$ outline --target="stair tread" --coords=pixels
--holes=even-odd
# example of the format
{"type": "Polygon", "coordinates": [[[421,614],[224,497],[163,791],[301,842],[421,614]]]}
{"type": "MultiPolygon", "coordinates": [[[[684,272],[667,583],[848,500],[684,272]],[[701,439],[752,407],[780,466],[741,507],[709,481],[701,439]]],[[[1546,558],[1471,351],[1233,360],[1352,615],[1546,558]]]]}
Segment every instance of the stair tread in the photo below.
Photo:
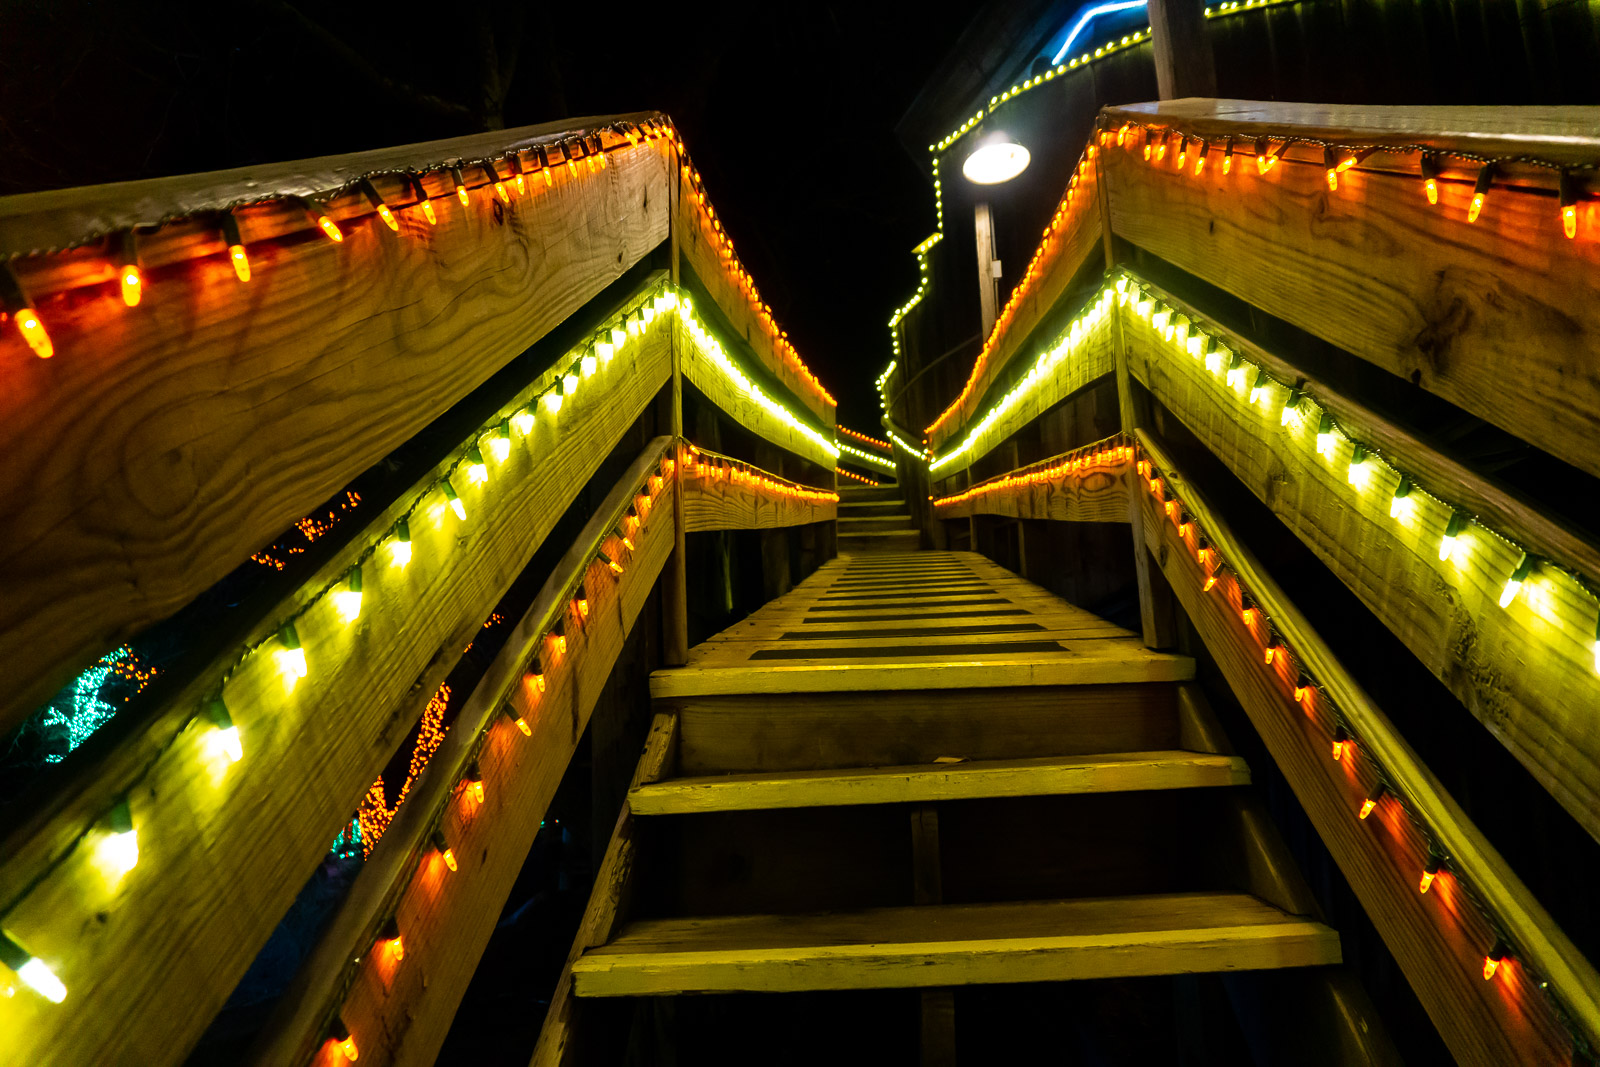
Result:
{"type": "Polygon", "coordinates": [[[1331,964],[1341,962],[1338,934],[1324,924],[1288,914],[1245,892],[1194,892],[1064,900],[877,908],[852,912],[661,919],[630,922],[607,944],[584,953],[572,966],[578,996],[648,995],[653,993],[919,987],[1006,982],[1028,982],[1331,964]]]}
{"type": "Polygon", "coordinates": [[[1078,756],[1058,756],[916,765],[751,773],[673,778],[635,788],[628,797],[635,815],[911,802],[1078,793],[1233,786],[1250,782],[1248,767],[1240,757],[1176,750],[1161,750],[1078,756]]]}

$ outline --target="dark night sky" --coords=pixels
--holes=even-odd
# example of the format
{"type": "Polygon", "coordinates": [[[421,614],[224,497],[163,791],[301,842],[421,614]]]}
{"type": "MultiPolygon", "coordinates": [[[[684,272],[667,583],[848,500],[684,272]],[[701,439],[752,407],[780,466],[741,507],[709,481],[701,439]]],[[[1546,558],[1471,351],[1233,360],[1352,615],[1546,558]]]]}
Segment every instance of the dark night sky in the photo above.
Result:
{"type": "Polygon", "coordinates": [[[676,119],[736,246],[804,357],[840,401],[840,420],[871,431],[878,423],[872,380],[888,359],[887,316],[916,286],[911,247],[935,225],[930,190],[892,133],[892,126],[980,5],[952,9],[905,0],[802,5],[749,2],[641,7],[577,0],[557,5],[367,3],[264,0],[134,3],[87,0],[0,0],[0,191],[8,192],[206,170],[423,140],[482,129],[482,115],[497,113],[509,127],[574,116],[659,108],[676,119]]]}

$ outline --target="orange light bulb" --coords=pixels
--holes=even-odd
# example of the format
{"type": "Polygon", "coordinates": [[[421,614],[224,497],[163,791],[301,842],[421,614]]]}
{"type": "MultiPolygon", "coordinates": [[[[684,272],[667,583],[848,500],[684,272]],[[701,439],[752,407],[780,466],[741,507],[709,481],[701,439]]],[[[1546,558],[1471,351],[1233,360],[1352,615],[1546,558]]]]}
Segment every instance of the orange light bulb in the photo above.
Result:
{"type": "Polygon", "coordinates": [[[448,869],[453,872],[457,871],[458,867],[456,859],[451,848],[447,847],[441,851],[441,855],[448,869]]]}
{"type": "Polygon", "coordinates": [[[1486,194],[1482,193],[1475,193],[1470,204],[1467,216],[1467,221],[1471,223],[1476,221],[1480,214],[1486,198],[1486,194]]]}
{"type": "Polygon", "coordinates": [[[1375,808],[1377,801],[1370,797],[1364,800],[1358,814],[1358,818],[1363,820],[1367,818],[1375,808]]]}
{"type": "Polygon", "coordinates": [[[472,781],[471,786],[472,792],[476,802],[481,805],[485,799],[485,788],[482,779],[472,781]]]}
{"type": "Polygon", "coordinates": [[[1256,618],[1256,609],[1252,606],[1247,606],[1242,610],[1241,615],[1243,622],[1248,626],[1253,626],[1256,618]]]}
{"type": "Polygon", "coordinates": [[[122,267],[120,276],[122,298],[126,306],[130,308],[139,305],[142,295],[143,282],[140,269],[136,264],[126,264],[122,267]]]}
{"type": "Polygon", "coordinates": [[[1330,168],[1325,171],[1325,177],[1329,191],[1337,191],[1338,185],[1338,168],[1330,168]]]}
{"type": "Polygon", "coordinates": [[[1336,761],[1341,761],[1345,753],[1345,748],[1347,741],[1340,739],[1335,739],[1332,744],[1332,758],[1336,761]]]}
{"type": "Polygon", "coordinates": [[[1206,579],[1203,586],[1203,592],[1209,592],[1212,588],[1216,586],[1218,580],[1215,575],[1209,575],[1206,579]]]}
{"type": "Polygon", "coordinates": [[[1264,664],[1271,665],[1274,661],[1278,650],[1273,646],[1267,646],[1264,651],[1264,664]]]}
{"type": "Polygon", "coordinates": [[[353,1037],[347,1037],[340,1043],[339,1047],[341,1052],[348,1061],[353,1062],[357,1061],[359,1055],[358,1050],[354,1042],[353,1037]]]}
{"type": "Polygon", "coordinates": [[[470,203],[468,191],[463,184],[456,184],[455,189],[456,193],[462,205],[466,207],[470,203]]]}
{"type": "Polygon", "coordinates": [[[1425,894],[1427,893],[1433,881],[1436,876],[1435,872],[1424,870],[1421,876],[1419,884],[1419,892],[1425,894]]]}
{"type": "Polygon", "coordinates": [[[421,209],[425,218],[430,225],[437,225],[437,216],[430,199],[423,199],[420,204],[421,209]]]}
{"type": "Polygon", "coordinates": [[[336,224],[327,215],[323,214],[317,218],[317,224],[329,239],[336,243],[342,242],[344,236],[336,224]]]}
{"type": "Polygon", "coordinates": [[[42,323],[32,307],[24,307],[14,315],[19,332],[39,358],[50,358],[54,355],[53,345],[42,323]]]}
{"type": "Polygon", "coordinates": [[[239,282],[249,282],[251,275],[250,267],[245,248],[242,244],[232,244],[228,248],[230,260],[239,282]]]}
{"type": "Polygon", "coordinates": [[[517,716],[514,721],[518,729],[526,736],[531,737],[532,732],[531,727],[522,716],[517,716]]]}
{"type": "Polygon", "coordinates": [[[1438,184],[1435,178],[1430,177],[1424,180],[1424,189],[1427,201],[1431,205],[1437,205],[1438,201],[1438,184]]]}
{"type": "Polygon", "coordinates": [[[1569,239],[1575,239],[1577,234],[1577,226],[1576,205],[1568,204],[1561,207],[1561,212],[1564,234],[1569,239]]]}
{"type": "Polygon", "coordinates": [[[1485,956],[1482,973],[1485,980],[1492,980],[1497,972],[1501,960],[1491,954],[1485,956]]]}
{"type": "Polygon", "coordinates": [[[376,212],[382,221],[394,232],[399,232],[399,226],[398,222],[390,208],[385,204],[379,204],[376,209],[376,212]]]}

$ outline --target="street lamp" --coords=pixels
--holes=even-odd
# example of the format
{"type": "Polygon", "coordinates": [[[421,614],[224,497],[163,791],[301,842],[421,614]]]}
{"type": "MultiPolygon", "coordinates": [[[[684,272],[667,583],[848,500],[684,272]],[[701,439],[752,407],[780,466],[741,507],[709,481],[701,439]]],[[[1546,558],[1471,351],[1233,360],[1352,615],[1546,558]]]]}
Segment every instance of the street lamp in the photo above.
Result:
{"type": "MultiPolygon", "coordinates": [[[[963,176],[973,184],[983,186],[1002,184],[1015,178],[1025,170],[1030,161],[1030,154],[1027,148],[1000,131],[993,131],[979,136],[977,147],[967,157],[962,166],[963,176]]],[[[981,331],[983,338],[988,337],[998,313],[998,280],[1001,275],[1001,264],[995,254],[993,222],[989,204],[980,199],[974,207],[980,293],[981,331]]]]}

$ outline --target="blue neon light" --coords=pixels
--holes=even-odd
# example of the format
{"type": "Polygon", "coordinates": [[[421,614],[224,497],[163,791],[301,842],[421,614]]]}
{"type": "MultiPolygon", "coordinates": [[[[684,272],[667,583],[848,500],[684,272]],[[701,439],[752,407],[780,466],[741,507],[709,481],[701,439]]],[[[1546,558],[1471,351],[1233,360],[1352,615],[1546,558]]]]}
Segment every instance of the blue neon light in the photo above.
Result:
{"type": "Polygon", "coordinates": [[[1146,6],[1148,0],[1125,0],[1118,2],[1103,4],[1090,9],[1081,16],[1068,35],[1065,42],[1051,60],[1052,65],[1059,64],[1071,48],[1075,40],[1088,23],[1098,15],[1114,13],[1146,6]]]}

